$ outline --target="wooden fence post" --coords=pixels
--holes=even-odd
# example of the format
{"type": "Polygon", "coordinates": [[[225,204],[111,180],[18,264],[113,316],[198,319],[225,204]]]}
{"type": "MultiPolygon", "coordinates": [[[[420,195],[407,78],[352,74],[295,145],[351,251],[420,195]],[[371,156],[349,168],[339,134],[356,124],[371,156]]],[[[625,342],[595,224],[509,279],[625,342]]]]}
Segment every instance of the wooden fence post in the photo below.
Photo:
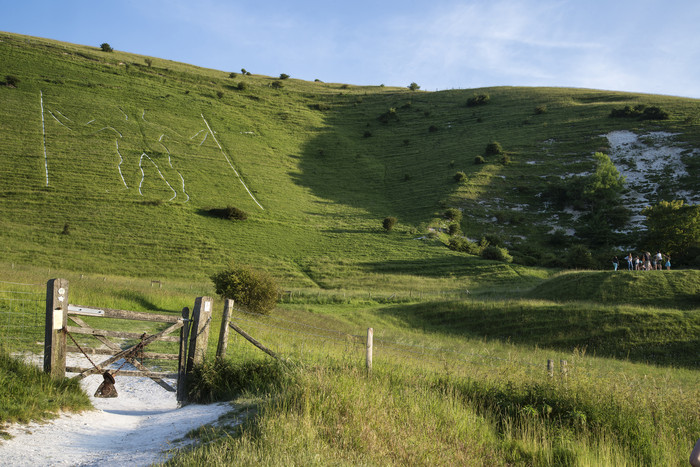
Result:
{"type": "Polygon", "coordinates": [[[372,368],[373,346],[373,328],[368,328],[367,332],[366,351],[366,362],[367,372],[371,372],[372,368]]]}
{"type": "Polygon", "coordinates": [[[554,371],[554,362],[552,359],[548,359],[547,362],[547,372],[549,377],[553,377],[554,371]]]}
{"type": "Polygon", "coordinates": [[[560,366],[561,376],[565,378],[566,377],[568,376],[568,365],[567,360],[560,359],[560,366]]]}
{"type": "Polygon", "coordinates": [[[232,309],[234,305],[234,300],[230,299],[226,299],[220,331],[219,339],[216,354],[217,358],[225,358],[228,343],[229,329],[230,317],[232,309]]]}
{"type": "Polygon", "coordinates": [[[182,317],[185,321],[183,326],[180,331],[180,344],[178,360],[178,377],[176,391],[176,399],[178,403],[186,401],[186,377],[187,355],[187,347],[191,323],[189,319],[190,315],[189,307],[184,307],[182,311],[182,317]]]}
{"type": "Polygon", "coordinates": [[[66,359],[66,335],[64,331],[67,324],[68,294],[68,281],[64,279],[52,279],[47,282],[45,328],[44,355],[44,372],[56,377],[65,377],[66,359]]]}
{"type": "Polygon", "coordinates": [[[192,323],[187,361],[186,372],[188,376],[191,372],[194,365],[203,363],[205,358],[207,348],[211,318],[213,300],[209,297],[196,297],[192,318],[192,323]]]}

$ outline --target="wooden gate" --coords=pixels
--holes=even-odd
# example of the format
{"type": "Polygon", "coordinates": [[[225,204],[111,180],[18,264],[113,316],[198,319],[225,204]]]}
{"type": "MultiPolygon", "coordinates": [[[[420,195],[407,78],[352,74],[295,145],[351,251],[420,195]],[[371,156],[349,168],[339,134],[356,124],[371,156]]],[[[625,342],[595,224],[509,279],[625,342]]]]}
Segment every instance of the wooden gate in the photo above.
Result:
{"type": "Polygon", "coordinates": [[[188,308],[184,308],[181,314],[156,314],[68,304],[68,281],[64,279],[52,279],[47,284],[44,371],[54,376],[65,377],[66,372],[76,373],[78,379],[110,369],[110,365],[122,360],[122,367],[115,371],[121,376],[132,376],[149,377],[168,391],[176,392],[178,401],[185,401],[185,381],[193,366],[203,362],[207,346],[213,300],[209,297],[197,297],[191,317],[188,308]],[[94,323],[100,320],[90,319],[90,325],[83,318],[92,317],[147,322],[151,333],[115,330],[97,329],[94,323]],[[177,372],[152,371],[142,363],[145,359],[178,361],[177,372]],[[178,343],[178,353],[152,352],[145,351],[146,346],[157,341],[178,343]],[[84,368],[66,365],[66,352],[81,352],[93,366],[84,368]],[[99,343],[99,347],[80,345],[75,337],[80,335],[89,335],[99,343]],[[167,383],[164,378],[177,379],[176,389],[167,383]],[[137,370],[125,370],[121,368],[128,362],[137,370]],[[110,356],[96,364],[95,359],[102,354],[110,356]],[[132,345],[122,346],[125,340],[138,341],[132,345]],[[165,328],[152,332],[153,323],[165,328]]]}

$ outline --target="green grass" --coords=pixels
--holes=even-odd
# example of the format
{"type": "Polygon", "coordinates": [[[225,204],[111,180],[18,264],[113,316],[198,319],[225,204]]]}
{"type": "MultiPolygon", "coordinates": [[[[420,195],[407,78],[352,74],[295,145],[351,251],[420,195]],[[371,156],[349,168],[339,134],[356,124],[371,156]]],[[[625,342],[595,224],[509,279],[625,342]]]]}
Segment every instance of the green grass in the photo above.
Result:
{"type": "MultiPolygon", "coordinates": [[[[692,121],[700,115],[698,100],[579,89],[501,87],[478,90],[491,96],[487,106],[466,107],[475,90],[416,92],[398,88],[368,87],[287,80],[283,89],[271,89],[272,77],[254,75],[232,79],[225,72],[157,59],[148,68],[142,56],[3,33],[0,54],[7,72],[21,79],[17,88],[1,87],[0,141],[0,231],[5,261],[92,273],[203,279],[233,259],[270,269],[287,287],[348,288],[345,282],[412,281],[411,276],[444,277],[443,270],[467,282],[477,262],[444,248],[445,233],[429,234],[428,228],[446,229],[445,208],[463,209],[462,229],[470,238],[497,232],[521,252],[523,243],[542,249],[554,214],[563,228],[571,225],[570,216],[545,205],[539,194],[561,175],[589,170],[594,166],[590,154],[608,143],[599,135],[616,129],[659,130],[679,133],[683,147],[700,144],[700,134],[692,121]],[[608,118],[611,109],[634,103],[658,105],[671,113],[669,121],[651,122],[608,118]],[[492,140],[498,140],[514,162],[506,167],[489,156],[485,165],[472,162],[492,140]],[[233,205],[249,213],[248,221],[235,222],[206,216],[206,210],[233,205]],[[400,221],[392,233],[384,233],[380,222],[389,215],[400,221]],[[42,98],[49,187],[46,183],[40,94],[42,98]],[[227,157],[263,208],[259,209],[229,165],[227,157]],[[397,118],[384,124],[377,118],[393,107],[397,118]],[[467,183],[453,183],[455,171],[467,173],[467,183]],[[245,92],[235,89],[241,79],[249,85],[245,92]],[[536,114],[538,105],[547,105],[547,113],[536,114]],[[208,131],[209,123],[224,154],[208,131]]],[[[698,165],[686,157],[690,175],[670,188],[697,191],[698,165]]]]}
{"type": "Polygon", "coordinates": [[[76,380],[52,378],[34,365],[19,360],[9,356],[5,349],[0,349],[0,384],[3,389],[0,393],[0,435],[4,434],[2,428],[9,423],[39,421],[56,417],[60,411],[79,411],[91,409],[91,404],[87,395],[80,388],[80,383],[76,380]]]}

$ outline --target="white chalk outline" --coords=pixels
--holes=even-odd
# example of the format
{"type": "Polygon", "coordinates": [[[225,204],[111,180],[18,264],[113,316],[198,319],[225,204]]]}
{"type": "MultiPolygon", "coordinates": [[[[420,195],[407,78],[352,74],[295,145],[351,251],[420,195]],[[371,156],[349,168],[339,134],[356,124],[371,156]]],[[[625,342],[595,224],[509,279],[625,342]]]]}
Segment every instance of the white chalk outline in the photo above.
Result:
{"type": "MultiPolygon", "coordinates": [[[[71,131],[73,131],[72,129],[64,124],[54,115],[52,111],[47,109],[47,110],[49,113],[58,123],[71,131]]],[[[60,111],[56,111],[65,118],[66,118],[60,111]]],[[[70,120],[69,118],[68,120],[70,120]]]]}
{"type": "Polygon", "coordinates": [[[128,121],[128,115],[122,110],[124,109],[122,109],[118,107],[118,108],[122,113],[125,117],[125,120],[128,121]]]}
{"type": "Polygon", "coordinates": [[[201,115],[209,131],[221,152],[243,186],[255,203],[264,211],[264,208],[258,201],[251,192],[244,182],[226,154],[214,134],[210,126],[202,113],[201,115]]]}
{"type": "Polygon", "coordinates": [[[49,187],[49,181],[48,162],[46,146],[46,140],[45,125],[44,114],[43,97],[43,93],[40,89],[40,95],[41,115],[42,127],[43,145],[43,149],[45,161],[46,181],[46,186],[49,187]]]}
{"type": "Polygon", "coordinates": [[[191,135],[190,139],[194,139],[196,136],[205,131],[207,131],[203,129],[199,131],[194,135],[192,137],[191,135]]]}
{"type": "Polygon", "coordinates": [[[63,114],[61,111],[57,110],[56,112],[69,121],[72,122],[72,120],[63,114]]]}
{"type": "Polygon", "coordinates": [[[143,152],[140,158],[139,165],[140,170],[141,168],[142,177],[141,181],[139,185],[139,193],[143,196],[142,189],[141,191],[142,184],[145,178],[145,173],[142,166],[142,161],[144,156],[149,159],[156,168],[161,178],[173,192],[174,196],[167,201],[171,201],[177,197],[177,193],[165,178],[159,168],[157,164],[144,152],[143,152]]]}
{"type": "Polygon", "coordinates": [[[104,127],[97,131],[92,134],[93,135],[94,135],[102,131],[110,129],[117,133],[121,139],[121,137],[123,137],[122,133],[110,126],[106,126],[108,127],[104,127]]]}
{"type": "Polygon", "coordinates": [[[186,197],[185,203],[189,201],[190,199],[189,194],[186,192],[185,187],[185,182],[184,178],[180,172],[176,169],[173,167],[171,159],[171,154],[169,150],[162,142],[162,140],[165,135],[166,134],[162,134],[159,138],[158,141],[168,154],[168,160],[170,167],[174,169],[177,173],[179,176],[181,180],[182,188],[183,193],[186,197]]]}
{"type": "Polygon", "coordinates": [[[86,126],[91,124],[91,123],[95,122],[95,119],[93,119],[84,124],[86,125],[86,126]]]}

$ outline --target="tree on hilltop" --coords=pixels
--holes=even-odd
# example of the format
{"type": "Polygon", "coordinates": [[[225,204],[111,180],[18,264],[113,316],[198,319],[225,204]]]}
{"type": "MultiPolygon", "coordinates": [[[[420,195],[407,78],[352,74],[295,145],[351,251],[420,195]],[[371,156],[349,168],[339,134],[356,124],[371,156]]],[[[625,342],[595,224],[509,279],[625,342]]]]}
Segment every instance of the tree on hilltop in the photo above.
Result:
{"type": "Polygon", "coordinates": [[[101,50],[105,52],[113,52],[113,48],[109,44],[105,42],[100,45],[101,50]]]}

